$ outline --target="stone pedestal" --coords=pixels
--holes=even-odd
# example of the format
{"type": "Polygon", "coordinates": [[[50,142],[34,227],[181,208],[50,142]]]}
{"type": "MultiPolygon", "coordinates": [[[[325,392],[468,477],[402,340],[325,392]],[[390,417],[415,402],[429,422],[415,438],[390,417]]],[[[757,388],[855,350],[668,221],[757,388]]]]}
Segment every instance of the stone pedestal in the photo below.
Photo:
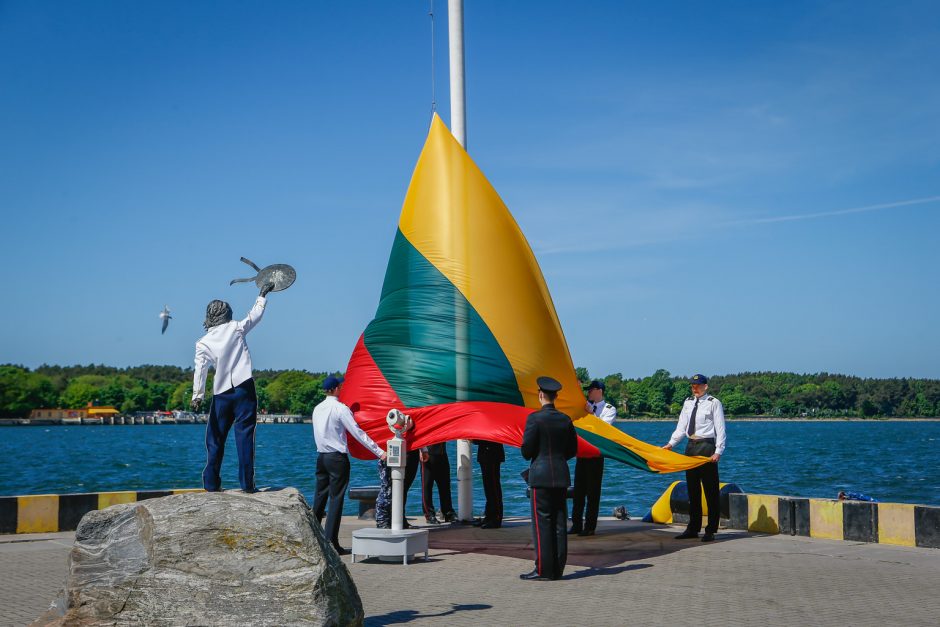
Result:
{"type": "Polygon", "coordinates": [[[353,532],[352,539],[351,558],[354,564],[357,556],[388,558],[399,558],[405,564],[416,555],[423,553],[424,559],[428,559],[428,531],[424,529],[406,529],[400,530],[365,528],[353,532]]]}

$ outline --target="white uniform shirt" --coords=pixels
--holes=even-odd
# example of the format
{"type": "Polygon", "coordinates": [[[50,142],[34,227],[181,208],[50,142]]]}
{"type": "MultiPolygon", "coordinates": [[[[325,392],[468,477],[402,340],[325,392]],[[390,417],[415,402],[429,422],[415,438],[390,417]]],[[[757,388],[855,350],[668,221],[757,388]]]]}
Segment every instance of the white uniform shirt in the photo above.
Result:
{"type": "Polygon", "coordinates": [[[213,394],[219,394],[235,387],[252,377],[252,364],[245,336],[261,319],[265,309],[266,299],[259,296],[245,319],[240,321],[232,321],[210,328],[204,336],[196,343],[193,394],[193,400],[203,399],[205,391],[205,385],[209,366],[214,365],[215,371],[213,394]]]}
{"type": "MultiPolygon", "coordinates": [[[[723,406],[718,399],[708,394],[704,394],[699,400],[695,421],[695,429],[692,439],[707,438],[715,438],[716,454],[720,455],[724,452],[726,440],[723,406]]],[[[692,397],[685,400],[679,417],[677,426],[668,443],[674,446],[680,442],[688,433],[689,420],[695,405],[696,398],[692,397]]]]}
{"type": "Polygon", "coordinates": [[[606,422],[606,423],[611,424],[617,416],[617,411],[615,407],[604,400],[596,402],[589,402],[593,408],[593,414],[606,422]]]}
{"type": "Polygon", "coordinates": [[[357,424],[350,409],[334,396],[327,396],[325,400],[318,404],[314,409],[312,415],[312,424],[315,442],[318,453],[327,453],[331,452],[348,453],[347,432],[352,434],[356,439],[378,457],[384,452],[357,424]]]}

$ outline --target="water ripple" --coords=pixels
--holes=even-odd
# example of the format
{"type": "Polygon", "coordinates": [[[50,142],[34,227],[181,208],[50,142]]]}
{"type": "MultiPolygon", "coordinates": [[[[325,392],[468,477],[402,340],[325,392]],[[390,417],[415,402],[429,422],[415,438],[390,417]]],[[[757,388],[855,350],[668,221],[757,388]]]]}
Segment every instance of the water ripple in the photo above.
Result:
{"type": "MultiPolygon", "coordinates": [[[[721,477],[751,492],[832,498],[841,490],[861,491],[883,501],[940,504],[940,471],[934,442],[940,438],[940,422],[778,422],[730,422],[727,451],[721,462],[721,477]]],[[[4,428],[0,446],[0,491],[1,495],[152,489],[199,486],[205,461],[204,425],[167,425],[163,426],[97,426],[40,428],[18,427],[4,428]]],[[[312,499],[316,456],[309,425],[265,425],[258,426],[256,475],[259,485],[295,486],[312,499]]],[[[683,478],[682,474],[656,475],[606,461],[601,512],[604,516],[623,503],[633,515],[643,515],[671,481],[683,478]]],[[[507,461],[502,470],[506,515],[526,515],[529,509],[520,473],[526,466],[517,449],[507,448],[507,461]]],[[[624,431],[655,445],[667,441],[674,424],[664,422],[618,423],[624,431]]],[[[351,485],[378,484],[375,462],[353,461],[351,485]]],[[[238,487],[235,447],[230,435],[223,470],[224,487],[238,487]]],[[[421,498],[417,481],[409,497],[408,514],[419,515],[421,498]]],[[[478,468],[474,464],[475,510],[481,510],[484,502],[478,468]]],[[[346,500],[346,514],[355,514],[357,503],[346,500]]],[[[457,457],[453,442],[448,446],[452,462],[457,457]]]]}

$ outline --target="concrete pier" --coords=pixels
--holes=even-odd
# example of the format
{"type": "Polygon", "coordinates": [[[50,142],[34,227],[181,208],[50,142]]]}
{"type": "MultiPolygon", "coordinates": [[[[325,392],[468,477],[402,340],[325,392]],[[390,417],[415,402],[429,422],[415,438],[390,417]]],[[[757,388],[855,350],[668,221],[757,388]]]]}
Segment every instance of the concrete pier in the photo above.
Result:
{"type": "MultiPolygon", "coordinates": [[[[517,576],[532,569],[533,553],[527,519],[509,519],[501,530],[486,530],[470,527],[432,527],[430,561],[404,565],[371,559],[353,564],[344,558],[359,589],[369,625],[531,625],[550,615],[554,625],[620,625],[638,622],[647,625],[725,624],[730,625],[935,625],[940,609],[935,583],[940,580],[940,550],[781,535],[764,535],[724,529],[713,544],[672,539],[680,527],[602,519],[596,537],[571,537],[565,579],[555,582],[524,582],[517,576]]],[[[64,581],[68,554],[74,533],[0,535],[0,624],[25,625],[45,611],[64,581]]],[[[352,530],[371,524],[346,516],[341,527],[341,544],[350,547],[352,530]]]]}

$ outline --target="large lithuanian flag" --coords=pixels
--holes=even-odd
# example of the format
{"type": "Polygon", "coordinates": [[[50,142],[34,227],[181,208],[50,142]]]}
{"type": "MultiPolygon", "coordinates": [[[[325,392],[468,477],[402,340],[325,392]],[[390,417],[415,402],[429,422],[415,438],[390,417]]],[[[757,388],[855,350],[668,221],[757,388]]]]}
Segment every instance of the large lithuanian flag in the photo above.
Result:
{"type": "MultiPolygon", "coordinates": [[[[520,447],[526,416],[539,407],[536,378],[547,374],[564,385],[555,406],[573,419],[580,437],[579,455],[602,455],[651,472],[672,472],[700,465],[705,459],[686,457],[637,440],[585,412],[585,398],[545,281],[526,239],[498,194],[436,114],[407,193],[393,244],[377,313],[358,341],[348,365],[340,399],[352,408],[357,421],[376,442],[383,443],[391,436],[384,419],[388,409],[396,407],[411,415],[417,425],[409,437],[411,448],[456,439],[484,439],[520,447]]],[[[350,438],[351,451],[360,458],[372,455],[350,438]]]]}

